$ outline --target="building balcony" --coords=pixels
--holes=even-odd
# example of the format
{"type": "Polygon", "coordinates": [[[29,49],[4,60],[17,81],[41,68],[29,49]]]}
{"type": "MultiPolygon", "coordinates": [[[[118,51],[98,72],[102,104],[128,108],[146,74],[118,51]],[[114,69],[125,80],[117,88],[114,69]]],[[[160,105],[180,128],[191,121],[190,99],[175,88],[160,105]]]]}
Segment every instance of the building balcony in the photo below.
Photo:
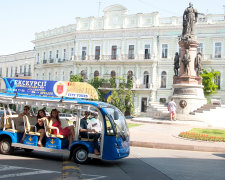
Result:
{"type": "Polygon", "coordinates": [[[93,60],[101,61],[112,60],[121,60],[125,61],[128,60],[126,61],[133,60],[152,60],[152,58],[150,54],[136,54],[138,55],[132,54],[122,54],[118,55],[94,55],[78,56],[74,56],[74,60],[76,61],[93,60]]]}

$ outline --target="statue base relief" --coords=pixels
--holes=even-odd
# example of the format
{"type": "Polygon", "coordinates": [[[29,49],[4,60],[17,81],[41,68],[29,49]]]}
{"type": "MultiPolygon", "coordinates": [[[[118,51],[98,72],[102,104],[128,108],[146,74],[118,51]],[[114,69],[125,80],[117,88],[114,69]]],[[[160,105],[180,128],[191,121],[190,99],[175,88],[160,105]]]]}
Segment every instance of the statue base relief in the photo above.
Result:
{"type": "MultiPolygon", "coordinates": [[[[194,84],[174,84],[173,86],[174,92],[173,90],[173,95],[172,97],[176,103],[177,107],[177,119],[179,119],[179,118],[179,114],[183,115],[181,114],[189,115],[190,112],[192,112],[207,103],[207,101],[205,97],[204,98],[203,87],[202,85],[194,84]]],[[[180,119],[181,120],[186,120],[184,119],[180,119]]]]}

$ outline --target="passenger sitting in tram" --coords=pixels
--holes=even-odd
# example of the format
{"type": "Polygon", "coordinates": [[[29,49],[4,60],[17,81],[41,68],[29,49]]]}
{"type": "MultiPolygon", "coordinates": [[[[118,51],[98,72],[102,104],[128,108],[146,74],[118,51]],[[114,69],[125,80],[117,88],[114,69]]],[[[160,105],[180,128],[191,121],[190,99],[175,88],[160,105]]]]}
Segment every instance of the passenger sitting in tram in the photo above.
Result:
{"type": "Polygon", "coordinates": [[[89,129],[94,129],[96,133],[97,132],[100,133],[101,131],[101,126],[100,122],[98,118],[98,113],[96,112],[91,112],[91,117],[89,119],[87,127],[89,129]]]}
{"type": "Polygon", "coordinates": [[[85,111],[85,113],[84,118],[81,119],[80,124],[80,136],[83,138],[89,138],[95,140],[93,141],[94,143],[94,154],[98,155],[100,154],[98,148],[99,150],[98,143],[98,138],[100,137],[100,133],[98,133],[94,130],[96,129],[88,129],[87,124],[88,126],[88,117],[90,113],[87,111],[85,111]]]}
{"type": "MultiPolygon", "coordinates": [[[[75,138],[75,135],[74,126],[68,126],[62,129],[61,124],[59,117],[59,111],[56,110],[58,109],[53,109],[51,112],[49,120],[50,120],[48,127],[51,129],[53,127],[57,127],[59,130],[59,135],[62,135],[67,137],[69,141],[69,145],[71,145],[75,138]]],[[[55,129],[53,129],[53,134],[57,135],[57,130],[55,129]]]]}
{"type": "MultiPolygon", "coordinates": [[[[25,105],[23,109],[24,111],[23,112],[18,115],[20,116],[18,116],[20,120],[23,120],[23,116],[26,115],[27,117],[31,117],[30,111],[30,107],[26,105],[26,107],[25,105]]],[[[24,126],[24,122],[22,121],[20,122],[18,122],[17,129],[21,131],[22,133],[23,131],[23,136],[21,142],[22,144],[24,141],[25,137],[24,126]]]]}
{"type": "Polygon", "coordinates": [[[41,133],[40,134],[40,137],[38,142],[38,146],[43,147],[42,141],[45,135],[44,121],[47,119],[45,111],[42,109],[38,111],[37,120],[38,121],[35,126],[36,126],[37,130],[37,132],[41,133]]]}

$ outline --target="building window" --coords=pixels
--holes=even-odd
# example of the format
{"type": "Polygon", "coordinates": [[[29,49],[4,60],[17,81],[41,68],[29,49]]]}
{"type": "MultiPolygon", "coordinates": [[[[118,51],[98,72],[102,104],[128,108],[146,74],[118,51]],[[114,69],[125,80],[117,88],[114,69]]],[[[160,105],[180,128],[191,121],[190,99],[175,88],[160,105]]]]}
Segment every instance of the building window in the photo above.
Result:
{"type": "Polygon", "coordinates": [[[116,77],[116,72],[115,71],[111,71],[111,77],[114,78],[116,77]]]}
{"type": "Polygon", "coordinates": [[[82,60],[86,60],[86,55],[87,47],[82,47],[82,60]]]}
{"type": "Polygon", "coordinates": [[[161,104],[165,104],[166,102],[166,98],[160,98],[159,101],[161,104]]]}
{"type": "Polygon", "coordinates": [[[221,86],[221,72],[216,78],[216,83],[218,87],[219,90],[221,86]]]}
{"type": "Polygon", "coordinates": [[[217,42],[216,44],[215,42],[215,58],[221,58],[221,54],[222,46],[221,42],[217,42]]]}
{"type": "Polygon", "coordinates": [[[0,68],[0,77],[2,77],[2,68],[0,68]]]}
{"type": "Polygon", "coordinates": [[[26,76],[27,75],[26,64],[24,67],[24,76],[26,76]]]}
{"type": "Polygon", "coordinates": [[[112,60],[116,60],[117,58],[116,59],[117,53],[117,46],[112,46],[111,57],[112,60]]]}
{"type": "Polygon", "coordinates": [[[168,44],[162,44],[162,58],[167,58],[168,56],[168,44]]]}
{"type": "Polygon", "coordinates": [[[6,77],[8,77],[8,66],[6,69],[6,77]]]}
{"type": "Polygon", "coordinates": [[[149,73],[150,72],[146,71],[144,73],[144,78],[143,82],[144,88],[149,88],[149,73]]]}
{"type": "Polygon", "coordinates": [[[127,76],[127,87],[129,88],[133,88],[133,84],[130,84],[130,81],[134,82],[133,81],[133,72],[132,71],[128,71],[127,76]],[[131,86],[131,87],[128,86],[132,85],[131,86]]]}
{"type": "Polygon", "coordinates": [[[70,59],[71,61],[74,54],[74,48],[71,48],[71,55],[70,59]]]}
{"type": "Polygon", "coordinates": [[[44,80],[44,73],[42,73],[42,80],[44,80]]]}
{"type": "Polygon", "coordinates": [[[49,71],[49,78],[47,79],[51,80],[51,73],[49,71]]]}
{"type": "Polygon", "coordinates": [[[43,60],[47,59],[46,58],[46,53],[44,51],[43,56],[43,60]]]}
{"type": "Polygon", "coordinates": [[[83,78],[85,81],[87,78],[87,74],[85,70],[82,70],[80,74],[83,78]]]}
{"type": "Polygon", "coordinates": [[[160,88],[166,88],[167,76],[167,74],[164,70],[161,74],[161,84],[160,88]]]}
{"type": "Polygon", "coordinates": [[[100,46],[96,46],[95,49],[95,60],[99,60],[100,58],[100,46]]]}
{"type": "Polygon", "coordinates": [[[73,71],[70,71],[70,76],[69,78],[70,80],[73,74],[73,71]]]}
{"type": "Polygon", "coordinates": [[[151,58],[150,51],[150,45],[148,43],[146,46],[145,44],[145,49],[144,54],[145,52],[144,56],[144,59],[150,59],[151,58]]]}
{"type": "Polygon", "coordinates": [[[59,57],[59,50],[56,50],[56,59],[60,58],[59,57]]]}
{"type": "Polygon", "coordinates": [[[22,74],[22,66],[20,66],[20,74],[22,74]]]}
{"type": "Polygon", "coordinates": [[[52,57],[52,51],[49,51],[49,58],[51,61],[52,57]]]}
{"type": "Polygon", "coordinates": [[[197,49],[197,52],[201,52],[203,55],[203,43],[200,43],[197,49]]]}
{"type": "Polygon", "coordinates": [[[28,74],[28,76],[31,76],[31,65],[29,65],[28,74]]]}
{"type": "Polygon", "coordinates": [[[147,112],[147,98],[145,97],[141,99],[141,112],[147,112]]]}
{"type": "Polygon", "coordinates": [[[134,59],[134,45],[129,45],[128,58],[129,59],[134,59]]]}
{"type": "Polygon", "coordinates": [[[39,63],[39,61],[40,57],[39,52],[36,57],[36,61],[38,65],[39,63]]]}
{"type": "Polygon", "coordinates": [[[94,73],[94,78],[99,77],[99,71],[96,70],[94,73]]]}
{"type": "Polygon", "coordinates": [[[18,77],[17,71],[17,67],[15,67],[15,77],[18,77]]]}
{"type": "Polygon", "coordinates": [[[63,49],[63,61],[65,61],[66,57],[66,49],[63,49]]]}
{"type": "Polygon", "coordinates": [[[11,67],[11,70],[10,77],[13,77],[13,67],[11,67]]]}
{"type": "Polygon", "coordinates": [[[38,72],[36,75],[36,79],[38,80],[38,72]]]}

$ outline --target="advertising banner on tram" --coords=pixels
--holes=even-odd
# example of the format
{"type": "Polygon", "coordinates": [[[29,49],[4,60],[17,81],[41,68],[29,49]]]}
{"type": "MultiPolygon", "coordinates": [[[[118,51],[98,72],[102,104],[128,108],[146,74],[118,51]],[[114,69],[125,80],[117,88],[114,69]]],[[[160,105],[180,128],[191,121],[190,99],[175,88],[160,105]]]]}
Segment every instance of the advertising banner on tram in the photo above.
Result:
{"type": "Polygon", "coordinates": [[[98,94],[94,87],[87,83],[83,82],[77,82],[57,81],[38,80],[28,79],[21,79],[3,78],[4,81],[6,86],[6,90],[8,93],[12,93],[25,94],[32,95],[51,96],[55,96],[62,97],[62,96],[74,98],[96,99],[98,99],[98,94]]]}

